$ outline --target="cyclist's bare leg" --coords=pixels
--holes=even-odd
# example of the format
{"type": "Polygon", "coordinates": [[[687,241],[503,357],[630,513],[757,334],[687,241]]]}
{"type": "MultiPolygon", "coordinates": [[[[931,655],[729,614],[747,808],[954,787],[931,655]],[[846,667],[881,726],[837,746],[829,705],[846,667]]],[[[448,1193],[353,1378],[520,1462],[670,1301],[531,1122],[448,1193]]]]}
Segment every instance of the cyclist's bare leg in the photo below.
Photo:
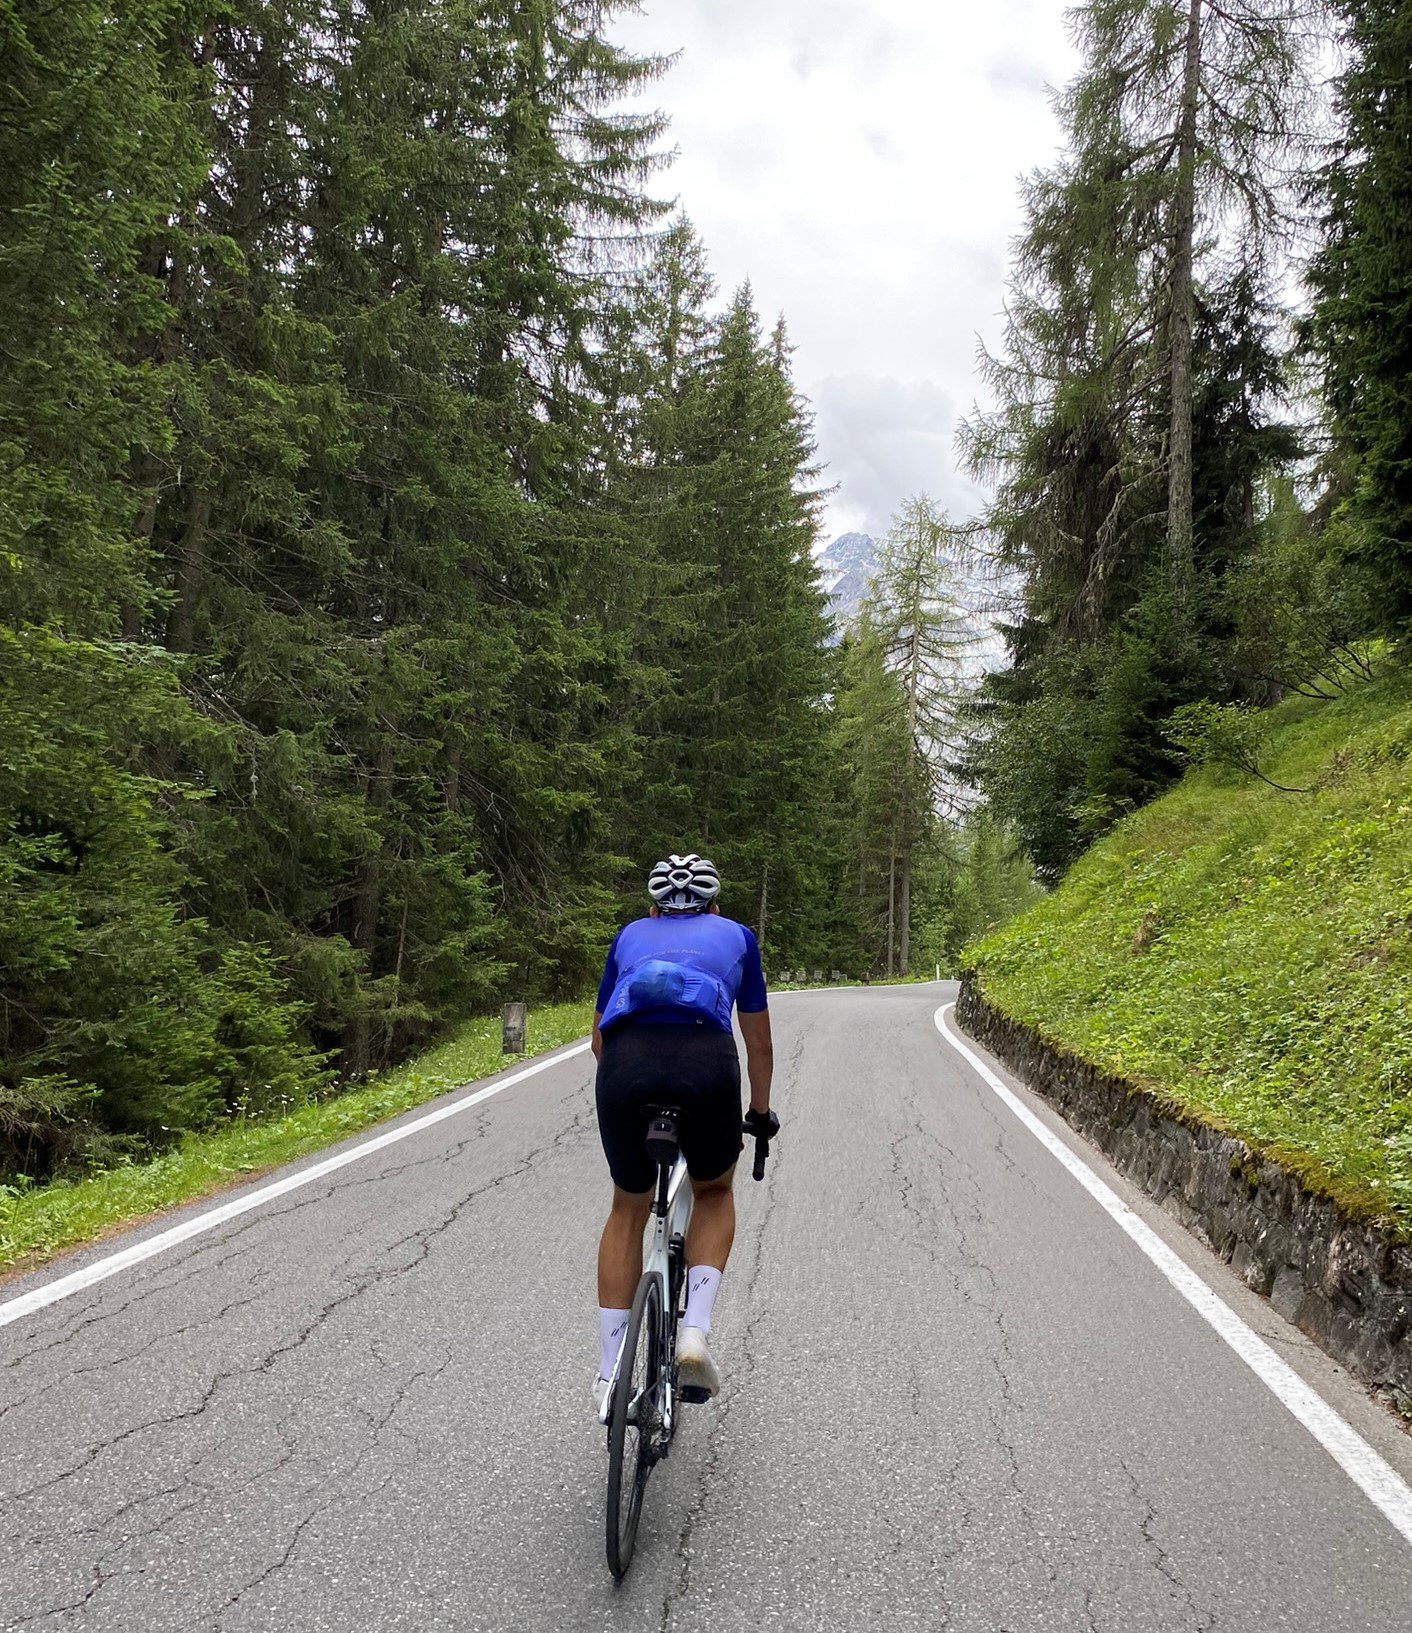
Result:
{"type": "Polygon", "coordinates": [[[691,1392],[687,1398],[698,1400],[715,1396],[720,1388],[720,1374],[707,1349],[706,1336],[711,1324],[713,1306],[734,1238],[735,1216],[733,1189],[734,1166],[713,1181],[693,1181],[693,1211],[687,1237],[687,1305],[680,1329],[677,1348],[678,1374],[682,1388],[691,1392]]]}
{"type": "Polygon", "coordinates": [[[724,1271],[732,1246],[736,1221],[733,1189],[734,1165],[723,1174],[710,1182],[692,1179],[693,1209],[686,1240],[686,1259],[689,1266],[707,1266],[724,1271]]]}
{"type": "Polygon", "coordinates": [[[631,1193],[614,1187],[611,1211],[601,1236],[598,1259],[598,1299],[601,1308],[624,1309],[631,1306],[642,1272],[642,1253],[644,1232],[654,1198],[654,1191],[631,1193]]]}

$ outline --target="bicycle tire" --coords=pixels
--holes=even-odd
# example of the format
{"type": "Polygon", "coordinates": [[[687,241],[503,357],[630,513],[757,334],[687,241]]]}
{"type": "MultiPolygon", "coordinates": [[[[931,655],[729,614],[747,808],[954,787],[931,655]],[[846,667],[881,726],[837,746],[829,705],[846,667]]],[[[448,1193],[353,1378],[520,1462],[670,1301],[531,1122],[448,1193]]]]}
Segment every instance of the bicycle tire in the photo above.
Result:
{"type": "Polygon", "coordinates": [[[609,1419],[606,1530],[607,1562],[615,1580],[622,1581],[632,1561],[646,1481],[659,1454],[658,1441],[659,1430],[653,1403],[665,1380],[662,1349],[662,1293],[659,1276],[649,1271],[642,1276],[631,1310],[609,1419]],[[647,1421],[628,1422],[629,1406],[635,1398],[648,1407],[647,1421]]]}

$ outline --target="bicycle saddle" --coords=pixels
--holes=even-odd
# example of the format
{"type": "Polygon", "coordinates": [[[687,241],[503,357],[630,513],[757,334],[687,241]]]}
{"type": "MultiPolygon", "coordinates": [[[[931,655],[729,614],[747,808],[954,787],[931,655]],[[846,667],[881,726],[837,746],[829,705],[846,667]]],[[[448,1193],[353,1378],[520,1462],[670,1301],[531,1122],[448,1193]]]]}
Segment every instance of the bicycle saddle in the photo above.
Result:
{"type": "Polygon", "coordinates": [[[677,1122],[680,1113],[674,1108],[650,1108],[653,1112],[646,1139],[647,1153],[659,1167],[669,1167],[675,1162],[679,1148],[679,1138],[677,1122]]]}

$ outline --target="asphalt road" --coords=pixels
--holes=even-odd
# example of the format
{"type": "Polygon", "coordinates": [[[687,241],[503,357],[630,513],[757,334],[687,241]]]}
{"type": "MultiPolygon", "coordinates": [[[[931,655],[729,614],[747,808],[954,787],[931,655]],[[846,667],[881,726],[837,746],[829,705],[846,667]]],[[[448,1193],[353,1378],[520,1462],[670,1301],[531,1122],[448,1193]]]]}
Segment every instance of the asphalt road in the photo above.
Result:
{"type": "MultiPolygon", "coordinates": [[[[735,1633],[739,1630],[1219,1630],[1407,1633],[1412,1624],[1412,1548],[932,1026],[944,985],[784,995],[774,1005],[782,1134],[764,1184],[740,1181],[741,1229],[718,1309],[715,1346],[728,1382],[717,1404],[689,1410],[670,1459],[652,1478],[633,1573],[615,1589],[602,1560],[603,1440],[589,1409],[597,1348],[591,1267],[606,1191],[585,1053],[568,1058],[487,1101],[0,1330],[0,1628],[375,1633],[385,1629],[735,1633]]],[[[1067,1132],[1065,1136],[1406,1479],[1412,1472],[1409,1438],[1317,1352],[1067,1132]]],[[[141,1238],[141,1231],[50,1270],[48,1279],[141,1238]]],[[[0,1288],[0,1302],[47,1278],[0,1288]]]]}

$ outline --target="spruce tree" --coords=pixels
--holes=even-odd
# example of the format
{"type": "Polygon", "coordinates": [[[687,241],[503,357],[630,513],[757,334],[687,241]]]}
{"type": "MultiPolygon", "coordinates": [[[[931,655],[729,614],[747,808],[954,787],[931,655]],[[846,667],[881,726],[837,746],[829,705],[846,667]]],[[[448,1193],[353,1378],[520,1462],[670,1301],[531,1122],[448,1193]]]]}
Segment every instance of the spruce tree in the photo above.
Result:
{"type": "Polygon", "coordinates": [[[655,739],[643,746],[650,777],[644,800],[655,816],[653,846],[686,843],[711,853],[732,883],[732,908],[786,959],[800,953],[821,886],[811,837],[825,722],[821,707],[826,681],[826,624],[812,554],[819,504],[813,488],[813,443],[807,415],[789,376],[789,348],[782,326],[763,336],[748,287],[738,292],[719,321],[700,365],[684,382],[669,425],[670,559],[688,605],[660,657],[671,687],[655,739]]]}
{"type": "Polygon", "coordinates": [[[4,561],[0,728],[9,747],[0,796],[0,962],[6,987],[0,1041],[0,1163],[42,1173],[54,1162],[111,1151],[110,1140],[158,1142],[234,1107],[259,1109],[298,1098],[321,1080],[319,1064],[293,1036],[304,1020],[263,947],[232,948],[187,903],[187,864],[211,791],[190,770],[222,763],[233,747],[228,720],[211,718],[180,688],[184,670],[151,642],[168,617],[154,499],[174,461],[187,376],[172,305],[196,258],[194,208],[207,174],[208,58],[197,40],[204,14],[178,4],[134,5],[123,12],[84,5],[3,11],[6,119],[0,125],[0,297],[15,324],[0,367],[0,557],[4,561]]]}
{"type": "Polygon", "coordinates": [[[662,120],[621,108],[662,66],[615,47],[599,0],[232,0],[214,12],[175,0],[25,9],[0,2],[6,120],[0,123],[0,292],[13,323],[0,368],[0,718],[10,775],[0,787],[0,1166],[42,1171],[233,1114],[269,1110],[386,1061],[502,994],[579,993],[596,966],[625,882],[670,844],[709,844],[728,873],[730,901],[778,959],[832,963],[857,937],[836,887],[846,847],[831,659],[812,555],[818,508],[808,410],[793,387],[784,325],[764,335],[746,293],[716,318],[702,246],[650,196],[662,120]]]}

